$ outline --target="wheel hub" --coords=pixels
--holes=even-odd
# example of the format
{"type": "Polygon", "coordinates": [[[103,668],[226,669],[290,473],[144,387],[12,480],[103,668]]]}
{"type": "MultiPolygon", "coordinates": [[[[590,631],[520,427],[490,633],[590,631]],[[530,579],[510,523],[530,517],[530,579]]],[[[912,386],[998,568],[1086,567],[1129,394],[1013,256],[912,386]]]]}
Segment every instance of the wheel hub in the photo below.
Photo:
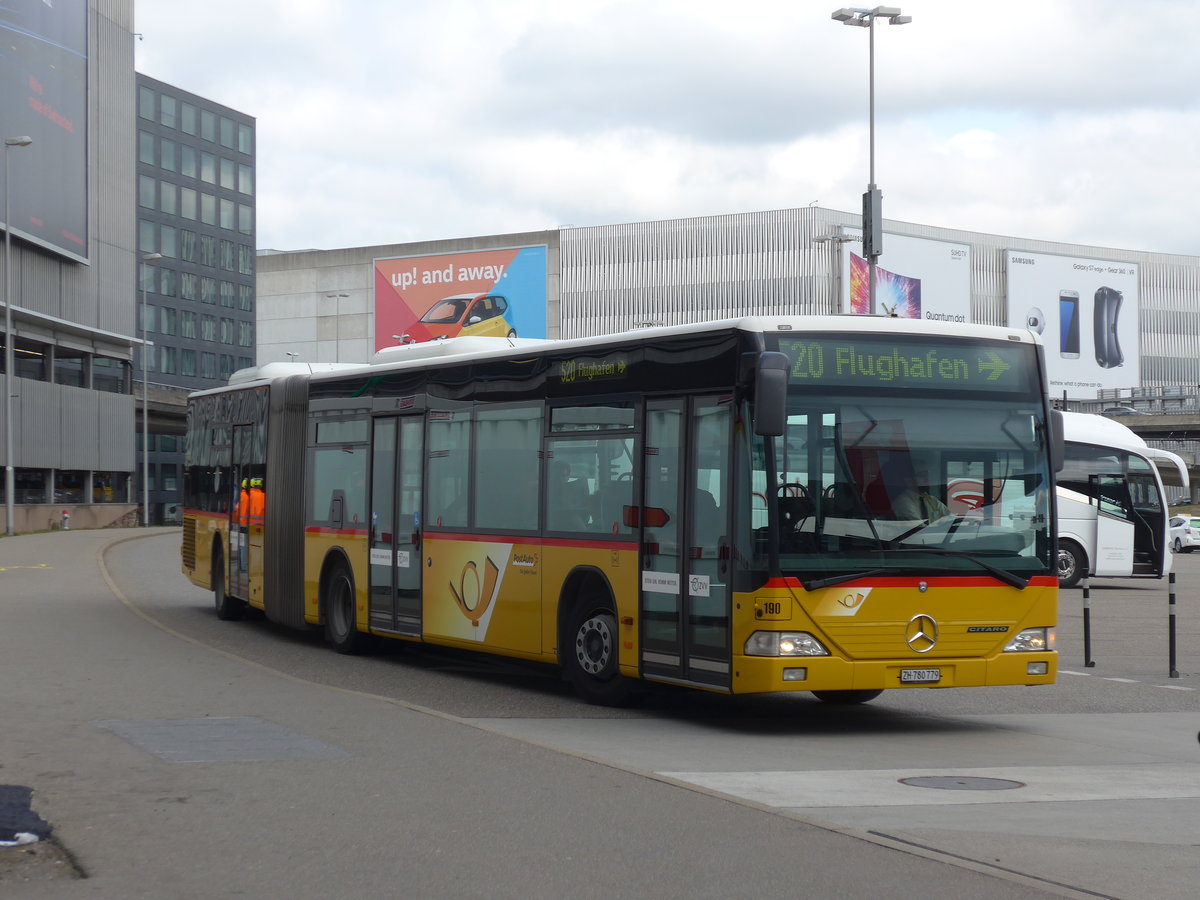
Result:
{"type": "Polygon", "coordinates": [[[589,674],[594,675],[600,674],[608,665],[612,652],[612,636],[606,622],[601,617],[593,617],[585,622],[580,628],[576,638],[576,651],[577,659],[582,669],[589,674]]]}

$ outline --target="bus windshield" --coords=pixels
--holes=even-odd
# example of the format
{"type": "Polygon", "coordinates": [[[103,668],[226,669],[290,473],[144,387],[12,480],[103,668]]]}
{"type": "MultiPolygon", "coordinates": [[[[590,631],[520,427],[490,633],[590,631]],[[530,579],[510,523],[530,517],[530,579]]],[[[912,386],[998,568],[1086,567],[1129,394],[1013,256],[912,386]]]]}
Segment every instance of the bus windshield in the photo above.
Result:
{"type": "Polygon", "coordinates": [[[750,463],[749,517],[755,569],[771,569],[771,553],[777,553],[778,574],[796,577],[809,591],[866,575],[951,574],[991,577],[1022,588],[1033,575],[1046,573],[1050,560],[1051,480],[1047,462],[1047,431],[1039,398],[1018,391],[976,391],[943,384],[917,391],[880,384],[857,386],[848,383],[819,391],[793,376],[790,383],[786,431],[779,437],[757,439],[750,463]]]}

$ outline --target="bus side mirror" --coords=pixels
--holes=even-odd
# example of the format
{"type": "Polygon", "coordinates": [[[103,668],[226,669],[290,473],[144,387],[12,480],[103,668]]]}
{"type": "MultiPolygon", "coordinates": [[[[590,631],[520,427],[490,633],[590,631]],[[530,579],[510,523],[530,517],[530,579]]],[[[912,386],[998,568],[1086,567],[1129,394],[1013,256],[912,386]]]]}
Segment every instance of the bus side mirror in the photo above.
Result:
{"type": "Polygon", "coordinates": [[[1050,421],[1050,452],[1053,471],[1058,472],[1063,469],[1065,462],[1065,435],[1064,420],[1061,410],[1051,410],[1050,421]]]}
{"type": "Polygon", "coordinates": [[[786,423],[786,404],[789,363],[788,357],[781,352],[766,351],[761,354],[758,360],[755,383],[754,431],[756,435],[771,437],[782,435],[785,431],[786,423]]]}

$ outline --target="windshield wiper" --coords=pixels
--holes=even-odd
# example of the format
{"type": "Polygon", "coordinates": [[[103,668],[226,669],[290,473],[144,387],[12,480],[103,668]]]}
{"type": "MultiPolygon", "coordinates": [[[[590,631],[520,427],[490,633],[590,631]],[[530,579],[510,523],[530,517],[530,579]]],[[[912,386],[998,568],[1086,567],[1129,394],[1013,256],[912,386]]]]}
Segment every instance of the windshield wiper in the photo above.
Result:
{"type": "Polygon", "coordinates": [[[963,551],[940,548],[929,545],[924,545],[920,547],[894,547],[888,549],[887,553],[908,553],[912,554],[927,553],[965,559],[981,567],[998,579],[1009,585],[1022,590],[1028,586],[1030,580],[1010,571],[994,566],[982,559],[963,551]]]}
{"type": "Polygon", "coordinates": [[[864,570],[844,573],[810,581],[798,579],[805,590],[809,592],[866,577],[871,577],[889,573],[893,570],[882,568],[873,568],[875,569],[864,570]]]}

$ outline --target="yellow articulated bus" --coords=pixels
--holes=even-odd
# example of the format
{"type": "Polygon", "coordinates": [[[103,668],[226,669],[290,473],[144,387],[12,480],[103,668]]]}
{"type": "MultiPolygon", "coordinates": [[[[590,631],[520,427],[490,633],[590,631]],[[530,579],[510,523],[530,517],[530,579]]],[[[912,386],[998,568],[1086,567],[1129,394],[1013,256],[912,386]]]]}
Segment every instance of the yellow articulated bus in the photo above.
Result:
{"type": "Polygon", "coordinates": [[[589,703],[620,704],[643,679],[733,694],[808,691],[827,701],[864,702],[888,688],[1052,684],[1057,674],[1054,640],[1057,607],[1054,478],[1063,450],[1061,415],[1048,407],[1042,347],[1028,331],[857,316],[741,319],[562,341],[467,337],[388,348],[364,365],[332,367],[276,363],[236,373],[227,387],[194,394],[189,400],[182,570],[196,584],[213,591],[218,617],[234,620],[249,606],[288,626],[322,628],[336,651],[359,652],[378,636],[464,648],[558,665],[589,703]]]}

